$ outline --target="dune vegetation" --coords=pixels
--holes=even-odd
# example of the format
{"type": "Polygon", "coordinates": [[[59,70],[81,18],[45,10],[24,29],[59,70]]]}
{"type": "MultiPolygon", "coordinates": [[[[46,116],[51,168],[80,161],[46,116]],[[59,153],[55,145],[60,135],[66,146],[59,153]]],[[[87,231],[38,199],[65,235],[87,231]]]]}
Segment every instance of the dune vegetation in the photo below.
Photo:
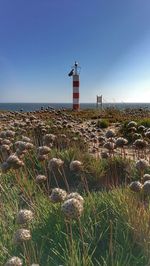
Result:
{"type": "Polygon", "coordinates": [[[95,110],[89,110],[77,112],[49,109],[27,113],[19,112],[0,112],[0,199],[1,208],[0,215],[0,265],[11,266],[104,266],[150,266],[150,207],[149,203],[150,193],[150,115],[148,110],[131,110],[121,111],[109,108],[103,111],[95,110]]]}

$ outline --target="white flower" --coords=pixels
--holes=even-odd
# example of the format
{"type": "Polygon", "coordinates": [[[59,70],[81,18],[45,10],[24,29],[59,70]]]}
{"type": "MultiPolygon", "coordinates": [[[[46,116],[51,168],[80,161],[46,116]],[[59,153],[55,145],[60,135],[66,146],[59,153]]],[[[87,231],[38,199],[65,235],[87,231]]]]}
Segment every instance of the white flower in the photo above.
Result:
{"type": "Polygon", "coordinates": [[[149,165],[148,161],[144,160],[145,159],[141,159],[137,161],[136,164],[136,168],[140,171],[145,170],[149,165]]]}
{"type": "Polygon", "coordinates": [[[48,166],[49,170],[53,170],[58,168],[62,166],[64,163],[61,159],[55,158],[53,158],[49,161],[48,166]]]}
{"type": "Polygon", "coordinates": [[[18,229],[15,233],[13,238],[13,242],[16,244],[17,244],[27,241],[31,239],[31,235],[30,230],[24,229],[18,229]]]}
{"type": "Polygon", "coordinates": [[[11,258],[6,262],[5,266],[22,266],[23,264],[22,260],[18,257],[15,257],[15,256],[11,258]]]}
{"type": "Polygon", "coordinates": [[[83,204],[84,203],[84,199],[83,198],[80,194],[76,192],[71,192],[73,193],[68,194],[66,198],[66,200],[73,198],[74,198],[79,201],[79,202],[83,204]]]}
{"type": "Polygon", "coordinates": [[[31,222],[33,218],[33,212],[30,210],[23,209],[25,210],[20,210],[17,216],[17,223],[19,224],[23,224],[31,222]]]}
{"type": "Polygon", "coordinates": [[[140,192],[142,189],[142,185],[139,181],[135,181],[131,183],[129,187],[132,191],[136,192],[140,192]]]}
{"type": "Polygon", "coordinates": [[[145,182],[144,181],[143,190],[146,195],[150,195],[150,180],[149,180],[145,182]]]}
{"type": "Polygon", "coordinates": [[[82,162],[78,161],[79,160],[75,160],[71,162],[70,165],[70,170],[73,171],[80,171],[82,168],[82,164],[83,166],[82,162]]]}
{"type": "Polygon", "coordinates": [[[45,146],[40,146],[40,148],[39,146],[37,150],[39,155],[47,155],[51,150],[49,147],[45,146]]]}
{"type": "Polygon", "coordinates": [[[83,204],[80,204],[82,203],[78,200],[74,198],[72,198],[67,200],[63,203],[62,208],[62,210],[65,216],[70,219],[79,218],[81,215],[83,211],[83,204]]]}
{"type": "Polygon", "coordinates": [[[47,177],[44,175],[40,175],[36,176],[36,181],[37,183],[41,183],[47,180],[47,177]]]}
{"type": "Polygon", "coordinates": [[[115,135],[114,131],[110,130],[108,130],[105,135],[107,139],[108,138],[113,138],[115,135]]]}
{"type": "Polygon", "coordinates": [[[67,195],[66,191],[62,189],[58,188],[54,188],[56,189],[52,189],[52,192],[50,196],[50,200],[54,203],[56,203],[64,201],[67,195]]]}

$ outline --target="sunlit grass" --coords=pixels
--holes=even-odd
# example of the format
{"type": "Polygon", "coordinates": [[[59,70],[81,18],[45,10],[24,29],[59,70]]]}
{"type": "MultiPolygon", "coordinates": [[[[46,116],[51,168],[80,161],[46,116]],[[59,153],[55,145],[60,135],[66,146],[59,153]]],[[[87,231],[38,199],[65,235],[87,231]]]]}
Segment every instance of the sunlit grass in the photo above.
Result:
{"type": "MultiPolygon", "coordinates": [[[[44,134],[40,129],[37,133],[31,129],[27,134],[32,140],[34,144],[34,148],[26,152],[23,158],[24,165],[18,169],[12,168],[5,173],[1,171],[0,182],[0,204],[1,208],[0,215],[0,265],[5,265],[5,263],[11,256],[17,256],[21,258],[25,266],[30,266],[34,263],[44,266],[53,266],[57,265],[70,266],[129,266],[133,265],[146,266],[150,264],[149,258],[150,238],[150,213],[149,198],[141,193],[134,193],[129,188],[130,181],[141,180],[141,172],[135,168],[135,161],[125,155],[114,155],[113,153],[106,159],[90,154],[88,148],[89,143],[85,143],[82,135],[77,134],[68,128],[59,128],[55,127],[55,120],[48,117],[44,120],[44,113],[39,115],[50,127],[46,132],[56,134],[56,138],[50,149],[45,160],[39,161],[37,154],[37,147],[43,144],[43,138],[44,134]],[[71,220],[67,219],[61,209],[62,203],[53,203],[49,198],[52,189],[58,187],[73,192],[79,192],[85,200],[83,212],[81,216],[71,220]],[[17,222],[16,217],[20,209],[26,209],[31,210],[34,214],[34,219],[30,224],[21,226],[31,230],[32,239],[22,244],[17,245],[13,243],[13,235],[20,226],[17,222]],[[50,171],[49,161],[54,158],[61,159],[63,163],[60,167],[56,167],[50,171]],[[81,161],[81,169],[78,171],[72,171],[70,165],[73,160],[81,161]],[[37,175],[45,175],[47,179],[42,183],[37,183],[36,179],[37,175]],[[60,135],[64,133],[69,141],[63,142],[60,135]]],[[[112,122],[120,121],[123,116],[122,112],[115,110],[109,110],[99,113],[99,110],[75,113],[71,113],[74,119],[82,121],[106,117],[110,126],[112,122]]],[[[20,140],[22,134],[16,129],[17,133],[13,141],[20,140]]],[[[127,121],[121,134],[125,134],[127,121]]],[[[14,143],[11,148],[11,152],[15,151],[14,143]]],[[[148,120],[144,120],[145,125],[149,126],[148,120]]],[[[150,173],[149,166],[145,173],[150,173]]],[[[1,155],[0,161],[2,164],[3,160],[1,155]]]]}

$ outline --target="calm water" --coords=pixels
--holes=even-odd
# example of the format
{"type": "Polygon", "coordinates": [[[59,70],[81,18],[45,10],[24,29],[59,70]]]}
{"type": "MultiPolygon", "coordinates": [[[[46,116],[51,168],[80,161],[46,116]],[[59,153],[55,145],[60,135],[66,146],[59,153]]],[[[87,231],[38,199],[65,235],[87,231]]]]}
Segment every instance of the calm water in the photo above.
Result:
{"type": "MultiPolygon", "coordinates": [[[[49,106],[54,108],[55,109],[65,108],[66,109],[72,109],[72,104],[70,103],[0,103],[0,110],[19,111],[22,109],[25,112],[39,110],[42,108],[40,107],[46,108],[49,106]]],[[[123,110],[123,109],[130,108],[145,108],[150,109],[150,103],[104,103],[103,106],[104,108],[111,107],[112,107],[123,110]]],[[[80,106],[81,109],[92,109],[96,108],[96,104],[94,103],[81,103],[80,106]]]]}

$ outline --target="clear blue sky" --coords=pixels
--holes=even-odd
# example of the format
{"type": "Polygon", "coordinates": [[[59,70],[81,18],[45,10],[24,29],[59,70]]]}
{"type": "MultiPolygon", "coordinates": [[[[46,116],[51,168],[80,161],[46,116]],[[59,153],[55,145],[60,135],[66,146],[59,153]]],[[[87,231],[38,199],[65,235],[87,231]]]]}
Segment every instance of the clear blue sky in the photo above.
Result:
{"type": "Polygon", "coordinates": [[[105,100],[109,102],[150,102],[150,0],[32,0],[0,0],[0,102],[72,102],[72,80],[67,75],[76,59],[82,67],[80,77],[80,86],[81,102],[95,102],[97,94],[103,94],[105,100]]]}

